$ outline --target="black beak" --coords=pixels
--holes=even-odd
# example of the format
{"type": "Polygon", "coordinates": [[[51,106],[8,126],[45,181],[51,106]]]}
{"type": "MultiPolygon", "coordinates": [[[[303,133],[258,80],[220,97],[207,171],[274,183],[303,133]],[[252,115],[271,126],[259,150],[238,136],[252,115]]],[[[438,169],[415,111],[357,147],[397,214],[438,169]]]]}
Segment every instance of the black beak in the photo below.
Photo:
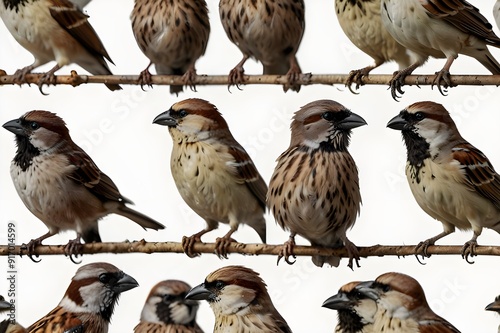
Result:
{"type": "Polygon", "coordinates": [[[25,130],[21,123],[20,119],[15,119],[10,121],[9,121],[4,124],[3,123],[3,128],[15,134],[15,135],[26,136],[25,130]]]}
{"type": "Polygon", "coordinates": [[[366,281],[358,284],[355,288],[358,291],[362,294],[371,299],[375,301],[377,301],[380,297],[379,291],[378,293],[373,287],[374,281],[366,281]]]}
{"type": "Polygon", "coordinates": [[[170,111],[171,110],[168,110],[158,115],[153,121],[153,123],[158,124],[164,126],[174,127],[177,125],[177,121],[171,116],[170,111]]]}
{"type": "Polygon", "coordinates": [[[124,273],[123,274],[123,275],[116,283],[113,287],[113,291],[117,293],[121,293],[139,286],[138,282],[132,277],[124,273]]]}
{"type": "Polygon", "coordinates": [[[399,131],[406,129],[408,122],[399,115],[398,115],[394,117],[388,122],[387,127],[396,130],[401,130],[399,131]]]}
{"type": "Polygon", "coordinates": [[[335,310],[343,309],[347,309],[351,307],[352,302],[347,296],[344,292],[340,292],[337,294],[332,296],[323,302],[322,307],[324,307],[335,310]]]}
{"type": "Polygon", "coordinates": [[[365,125],[367,125],[366,121],[360,116],[352,112],[349,116],[337,123],[336,127],[340,129],[347,130],[359,127],[365,125]]]}
{"type": "Polygon", "coordinates": [[[495,302],[493,302],[487,305],[485,309],[485,310],[489,311],[493,311],[498,312],[500,313],[500,302],[499,300],[495,300],[495,302]]]}
{"type": "Polygon", "coordinates": [[[0,312],[2,312],[6,310],[11,308],[11,303],[3,299],[0,302],[0,312]]]}
{"type": "Polygon", "coordinates": [[[212,296],[213,296],[212,292],[205,288],[205,284],[203,283],[193,288],[186,294],[185,299],[198,300],[206,300],[212,296]]]}

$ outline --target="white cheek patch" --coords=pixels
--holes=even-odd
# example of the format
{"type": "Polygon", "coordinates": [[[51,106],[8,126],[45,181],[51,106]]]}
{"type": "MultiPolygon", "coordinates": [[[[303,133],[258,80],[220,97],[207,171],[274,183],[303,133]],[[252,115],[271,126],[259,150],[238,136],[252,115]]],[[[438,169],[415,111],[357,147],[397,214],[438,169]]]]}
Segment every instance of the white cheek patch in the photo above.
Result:
{"type": "Polygon", "coordinates": [[[215,307],[216,305],[222,314],[227,315],[238,313],[248,307],[251,302],[255,299],[255,291],[250,289],[235,285],[228,285],[221,291],[222,293],[220,296],[220,301],[213,303],[215,307]]]}
{"type": "Polygon", "coordinates": [[[145,322],[157,323],[161,323],[161,322],[156,314],[156,304],[162,301],[160,297],[152,297],[150,298],[149,298],[143,309],[141,313],[141,320],[145,322]]]}
{"type": "Polygon", "coordinates": [[[188,307],[184,305],[179,302],[175,302],[170,305],[171,317],[174,322],[178,324],[186,324],[192,321],[194,318],[195,311],[190,312],[188,307]]]}

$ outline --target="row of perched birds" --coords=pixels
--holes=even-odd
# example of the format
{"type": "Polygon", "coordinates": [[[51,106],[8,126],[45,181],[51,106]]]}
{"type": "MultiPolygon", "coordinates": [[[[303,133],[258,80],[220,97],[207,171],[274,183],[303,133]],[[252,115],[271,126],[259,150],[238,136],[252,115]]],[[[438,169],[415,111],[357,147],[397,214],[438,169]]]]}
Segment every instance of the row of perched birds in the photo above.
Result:
{"type": "MultiPolygon", "coordinates": [[[[256,271],[243,266],[226,266],[209,273],[203,282],[194,288],[181,280],[167,280],[159,282],[151,289],[141,313],[139,324],[133,329],[133,333],[203,333],[196,320],[200,300],[206,300],[212,309],[215,317],[213,333],[292,333],[291,329],[273,304],[265,283],[256,271]]],[[[386,332],[413,333],[437,332],[461,333],[453,325],[432,311],[428,303],[423,289],[417,280],[403,273],[390,272],[381,275],[372,281],[353,281],[342,286],[337,293],[325,300],[322,306],[339,312],[335,333],[373,333],[386,332]]],[[[61,301],[54,309],[26,329],[13,320],[7,319],[0,323],[0,333],[35,333],[54,332],[75,333],[79,332],[92,333],[107,332],[113,312],[121,293],[139,286],[136,280],[111,264],[101,262],[84,265],[78,269],[61,301]]],[[[500,313],[500,296],[485,309],[500,313]]],[[[0,310],[8,312],[11,308],[11,303],[0,296],[0,310]]]]}
{"type": "MultiPolygon", "coordinates": [[[[500,47],[500,38],[493,32],[491,24],[474,6],[464,0],[335,0],[337,19],[348,38],[360,49],[374,59],[375,64],[358,70],[351,71],[346,86],[356,83],[356,88],[363,84],[362,78],[375,68],[388,61],[396,61],[400,68],[393,76],[389,84],[393,98],[397,99],[403,92],[402,87],[407,76],[426,62],[429,57],[446,58],[446,62],[442,69],[436,73],[433,83],[443,95],[443,88],[453,87],[449,69],[460,53],[476,59],[493,74],[500,75],[500,65],[490,52],[487,46],[500,47]]],[[[54,83],[54,72],[71,63],[76,63],[92,74],[112,74],[105,60],[112,62],[105,48],[80,8],[68,0],[1,0],[0,5],[0,16],[15,39],[36,57],[34,63],[15,72],[17,83],[26,83],[25,76],[37,67],[55,59],[56,65],[41,77],[38,85],[54,83]]],[[[287,83],[283,85],[284,90],[300,91],[298,82],[301,72],[296,56],[305,29],[305,8],[303,0],[219,0],[220,19],[228,37],[243,53],[243,59],[229,72],[228,85],[239,85],[245,82],[243,65],[248,58],[254,58],[263,64],[263,74],[287,75],[287,83]]],[[[142,52],[150,59],[150,63],[139,77],[140,86],[152,83],[149,68],[154,63],[157,74],[182,75],[184,84],[194,89],[196,75],[195,62],[205,53],[210,33],[210,25],[206,0],[180,0],[170,1],[136,0],[131,15],[133,33],[142,52]]],[[[177,93],[183,90],[183,86],[171,86],[171,93],[177,93]]],[[[105,84],[111,90],[122,89],[116,84],[105,84]]],[[[500,16],[497,3],[494,12],[497,22],[500,16]]]]}
{"type": "MultiPolygon", "coordinates": [[[[345,247],[349,256],[349,268],[359,261],[359,250],[347,237],[346,232],[353,226],[360,211],[361,199],[357,167],[348,149],[352,129],[366,124],[364,119],[337,102],[330,100],[316,100],[300,108],[292,117],[290,147],[278,157],[277,164],[268,186],[245,150],[233,137],[226,122],[217,108],[206,100],[191,98],[176,103],[153,119],[153,123],[167,127],[172,138],[171,173],[180,194],[189,207],[206,221],[206,228],[182,240],[183,251],[190,257],[198,256],[193,246],[205,234],[218,227],[219,221],[231,227],[225,235],[216,239],[215,252],[221,257],[227,258],[227,249],[241,223],[254,228],[264,244],[266,240],[265,212],[268,207],[281,229],[290,231],[290,238],[283,246],[278,259],[292,263],[296,235],[302,236],[315,246],[331,248],[345,247]]],[[[42,241],[62,231],[75,230],[78,238],[68,242],[64,251],[70,258],[81,253],[82,242],[101,242],[97,220],[112,213],[124,216],[146,228],[157,230],[165,228],[162,224],[128,207],[132,202],[121,194],[113,182],[71,138],[65,122],[53,112],[34,110],[4,124],[4,128],[15,134],[17,149],[10,171],[15,188],[26,207],[48,227],[49,232],[27,243],[28,253],[32,256],[42,241]]],[[[462,137],[445,107],[434,102],[424,101],[409,105],[387,123],[389,128],[401,131],[407,150],[406,176],[411,190],[417,202],[425,212],[442,223],[444,231],[418,244],[414,253],[428,257],[428,247],[455,230],[473,230],[473,237],[462,247],[462,255],[467,261],[476,254],[477,239],[485,227],[500,232],[500,178],[486,156],[462,137]]],[[[314,264],[321,267],[324,263],[339,266],[340,257],[312,256],[314,264]]]]}

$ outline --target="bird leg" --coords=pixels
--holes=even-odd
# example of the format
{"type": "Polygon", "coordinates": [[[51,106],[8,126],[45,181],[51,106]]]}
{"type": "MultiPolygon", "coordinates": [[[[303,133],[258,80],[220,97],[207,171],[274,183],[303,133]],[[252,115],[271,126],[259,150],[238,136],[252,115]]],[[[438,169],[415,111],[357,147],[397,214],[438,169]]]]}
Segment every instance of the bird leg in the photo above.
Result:
{"type": "Polygon", "coordinates": [[[230,71],[228,78],[228,90],[232,85],[236,85],[236,87],[240,90],[241,90],[239,86],[240,85],[244,83],[244,70],[243,66],[246,61],[247,61],[249,57],[248,55],[244,55],[243,59],[230,71]]]}
{"type": "Polygon", "coordinates": [[[289,265],[293,265],[296,261],[296,257],[293,253],[293,249],[296,243],[295,244],[295,239],[296,233],[292,232],[291,231],[289,238],[289,240],[284,243],[278,255],[277,264],[278,265],[281,259],[284,257],[285,262],[289,264],[289,265]],[[290,261],[288,257],[293,256],[294,260],[290,261]]]}
{"type": "Polygon", "coordinates": [[[402,90],[402,86],[404,86],[406,77],[410,75],[416,68],[420,66],[420,63],[414,63],[405,69],[397,71],[394,72],[393,77],[390,81],[389,84],[391,91],[391,95],[395,101],[398,101],[398,98],[402,98],[397,94],[403,95],[404,91],[402,90]]]}
{"type": "Polygon", "coordinates": [[[188,237],[189,236],[183,236],[181,244],[184,252],[188,257],[193,258],[200,255],[200,253],[194,252],[193,251],[193,247],[195,243],[200,242],[201,242],[201,236],[207,233],[212,230],[214,229],[212,228],[206,228],[208,229],[203,229],[203,230],[188,237]]]}
{"type": "Polygon", "coordinates": [[[345,86],[349,89],[351,93],[356,94],[358,93],[354,91],[353,91],[351,85],[352,87],[352,83],[356,83],[355,89],[357,90],[361,87],[360,86],[364,85],[362,78],[368,75],[371,71],[379,66],[377,64],[373,66],[368,66],[364,68],[350,71],[349,75],[346,81],[345,86]]]}
{"type": "Polygon", "coordinates": [[[431,90],[435,84],[438,88],[438,91],[444,96],[446,96],[446,92],[447,92],[446,88],[456,86],[451,81],[451,79],[449,69],[450,69],[452,64],[455,59],[454,57],[449,57],[446,62],[444,67],[438,72],[435,72],[436,76],[433,81],[431,86],[431,90]],[[444,82],[444,93],[441,86],[441,82],[444,82]]]}
{"type": "Polygon", "coordinates": [[[41,259],[37,260],[33,258],[33,254],[38,259],[39,255],[34,253],[35,248],[40,245],[42,245],[42,241],[56,234],[57,233],[54,233],[49,230],[47,233],[35,239],[32,239],[27,245],[22,243],[21,247],[22,249],[26,249],[28,253],[27,255],[33,262],[37,263],[41,261],[41,259]]]}
{"type": "Polygon", "coordinates": [[[429,246],[430,246],[434,245],[436,241],[452,233],[454,231],[444,231],[439,234],[433,237],[419,243],[415,248],[415,254],[418,259],[418,255],[420,255],[424,258],[425,257],[430,258],[431,254],[430,256],[427,251],[429,246]]]}
{"type": "Polygon", "coordinates": [[[194,82],[196,79],[197,75],[194,63],[190,65],[187,71],[183,74],[182,78],[184,85],[189,87],[193,92],[197,92],[194,82]]]}
{"type": "Polygon", "coordinates": [[[76,264],[80,264],[81,262],[82,261],[78,262],[74,260],[78,255],[82,255],[82,249],[81,236],[78,232],[76,239],[72,240],[71,240],[65,245],[64,250],[65,255],[69,257],[72,262],[76,264]]]}
{"type": "Polygon", "coordinates": [[[231,228],[227,234],[222,237],[218,238],[216,238],[215,245],[215,252],[219,258],[220,259],[228,259],[227,254],[227,249],[231,243],[236,242],[235,240],[230,237],[236,230],[231,228]]]}
{"type": "Polygon", "coordinates": [[[42,89],[44,83],[45,84],[49,85],[51,84],[55,85],[56,83],[56,79],[54,73],[61,68],[57,63],[52,69],[47,72],[43,74],[38,83],[39,90],[41,94],[45,96],[49,94],[44,93],[42,89]]]}
{"type": "Polygon", "coordinates": [[[143,91],[144,91],[144,85],[146,85],[152,88],[152,76],[150,72],[149,71],[150,66],[154,63],[151,61],[147,67],[139,74],[138,81],[137,81],[143,91]]]}
{"type": "Polygon", "coordinates": [[[471,264],[475,263],[473,261],[469,261],[469,256],[472,257],[476,255],[477,239],[479,235],[478,233],[474,232],[472,239],[465,243],[463,247],[462,248],[461,255],[462,253],[462,258],[466,260],[467,263],[471,264]]]}
{"type": "Polygon", "coordinates": [[[359,262],[360,258],[359,251],[356,245],[350,241],[347,237],[344,237],[343,240],[344,246],[346,249],[348,253],[349,257],[348,267],[352,270],[353,270],[353,260],[355,260],[356,264],[357,267],[360,268],[359,262]]]}
{"type": "Polygon", "coordinates": [[[301,87],[300,84],[295,83],[300,79],[300,76],[302,73],[295,56],[294,56],[290,58],[290,67],[287,73],[286,74],[287,80],[287,84],[284,84],[283,87],[284,92],[286,92],[290,89],[293,91],[299,92],[301,87]]]}
{"type": "Polygon", "coordinates": [[[19,85],[23,84],[21,83],[26,83],[26,75],[30,73],[36,67],[32,65],[30,65],[20,69],[16,70],[16,71],[14,74],[14,82],[19,85]]]}

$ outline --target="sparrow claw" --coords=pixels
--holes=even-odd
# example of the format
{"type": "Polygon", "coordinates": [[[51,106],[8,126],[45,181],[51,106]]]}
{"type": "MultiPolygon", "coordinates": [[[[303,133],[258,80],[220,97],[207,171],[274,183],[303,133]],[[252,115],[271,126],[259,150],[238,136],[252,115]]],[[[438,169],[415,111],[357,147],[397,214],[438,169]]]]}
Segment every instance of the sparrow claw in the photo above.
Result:
{"type": "Polygon", "coordinates": [[[431,85],[431,89],[436,85],[438,89],[438,90],[443,96],[447,96],[447,88],[457,86],[452,84],[451,79],[450,72],[447,70],[443,69],[440,71],[435,73],[436,75],[431,85]],[[444,84],[444,90],[442,87],[442,81],[444,84]]]}
{"type": "Polygon", "coordinates": [[[144,89],[144,85],[146,85],[151,88],[153,88],[152,81],[152,76],[148,69],[145,69],[140,73],[138,78],[137,83],[140,84],[141,90],[145,91],[144,89]]]}
{"type": "Polygon", "coordinates": [[[215,244],[215,253],[218,257],[220,259],[228,259],[228,255],[227,250],[230,244],[234,242],[236,242],[237,241],[231,238],[221,237],[216,239],[215,244]]]}
{"type": "MultiPolygon", "coordinates": [[[[426,265],[426,263],[422,262],[419,257],[419,254],[415,254],[415,256],[416,258],[419,263],[419,264],[424,265],[426,265]]],[[[426,257],[422,255],[422,260],[426,257]]]]}
{"type": "Polygon", "coordinates": [[[428,247],[434,245],[434,241],[432,239],[428,239],[419,243],[415,248],[415,254],[416,256],[421,255],[423,259],[425,257],[430,258],[431,256],[432,255],[428,254],[428,247]]]}
{"type": "Polygon", "coordinates": [[[360,258],[359,251],[356,245],[346,238],[344,241],[344,245],[348,253],[349,257],[349,261],[347,266],[352,270],[354,270],[353,267],[353,261],[357,262],[356,263],[357,268],[358,268],[362,267],[359,265],[360,258]]]}
{"type": "Polygon", "coordinates": [[[193,247],[195,243],[200,242],[201,242],[201,237],[200,237],[195,234],[195,235],[189,237],[187,236],[183,236],[181,244],[184,252],[188,257],[193,258],[194,258],[201,255],[201,253],[193,252],[193,247]]]}
{"type": "Polygon", "coordinates": [[[28,258],[35,263],[38,263],[42,261],[42,259],[36,260],[38,259],[33,258],[34,255],[36,258],[39,258],[39,255],[34,253],[35,248],[40,245],[41,245],[41,240],[39,239],[33,239],[26,245],[27,244],[22,244],[20,249],[27,250],[28,253],[27,254],[28,258]]]}
{"type": "Polygon", "coordinates": [[[189,87],[193,92],[197,92],[196,87],[194,83],[197,77],[196,70],[192,68],[191,68],[187,70],[182,77],[182,79],[184,83],[184,85],[189,87]]]}
{"type": "Polygon", "coordinates": [[[242,66],[237,66],[231,70],[228,77],[228,90],[230,93],[230,87],[232,86],[236,86],[238,90],[242,90],[240,87],[240,85],[244,84],[245,79],[244,76],[244,70],[242,66]]]}
{"type": "Polygon", "coordinates": [[[83,245],[81,244],[80,237],[75,238],[77,239],[71,240],[65,245],[64,250],[65,255],[68,256],[71,261],[75,264],[81,264],[82,261],[76,261],[76,259],[79,255],[81,256],[83,255],[82,251],[83,245]]]}
{"type": "Polygon", "coordinates": [[[290,68],[286,75],[287,81],[287,83],[283,85],[283,89],[286,93],[289,89],[293,91],[298,92],[300,91],[301,85],[296,82],[300,79],[302,73],[299,67],[295,66],[290,68]]]}
{"type": "Polygon", "coordinates": [[[476,254],[477,241],[473,240],[469,240],[471,241],[466,242],[462,248],[461,255],[462,253],[462,258],[466,260],[466,262],[470,264],[474,264],[476,262],[469,260],[469,257],[473,257],[477,255],[476,254]]]}
{"type": "Polygon", "coordinates": [[[293,249],[295,245],[295,241],[293,237],[290,237],[290,239],[284,243],[278,255],[277,264],[278,266],[281,259],[284,258],[285,262],[290,265],[291,265],[295,264],[296,260],[295,261],[296,257],[293,253],[293,249]],[[292,262],[288,257],[292,256],[294,260],[292,262]]]}
{"type": "Polygon", "coordinates": [[[359,93],[352,90],[352,83],[356,83],[355,89],[358,90],[362,85],[363,87],[364,83],[362,79],[370,73],[375,67],[371,66],[369,66],[364,68],[350,71],[350,72],[345,84],[348,89],[349,89],[351,93],[355,94],[359,94],[359,93]]]}
{"type": "Polygon", "coordinates": [[[41,94],[45,96],[48,96],[49,94],[44,92],[43,90],[43,86],[45,83],[48,87],[51,84],[56,85],[56,78],[53,72],[51,70],[43,75],[42,76],[38,82],[37,85],[41,94]]]}

